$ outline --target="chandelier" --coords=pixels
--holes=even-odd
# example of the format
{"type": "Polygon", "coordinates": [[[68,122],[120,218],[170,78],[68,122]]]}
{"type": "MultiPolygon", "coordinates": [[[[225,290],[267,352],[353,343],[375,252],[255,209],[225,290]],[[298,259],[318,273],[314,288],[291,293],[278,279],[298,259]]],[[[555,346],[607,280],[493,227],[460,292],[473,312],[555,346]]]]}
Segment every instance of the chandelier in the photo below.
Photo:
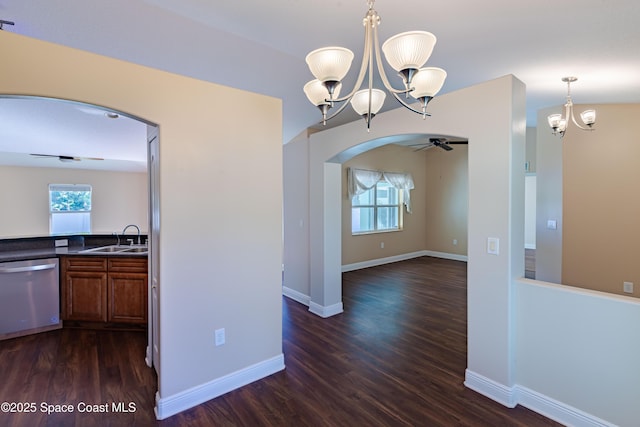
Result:
{"type": "Polygon", "coordinates": [[[580,115],[582,120],[586,127],[581,126],[575,119],[573,109],[573,103],[571,97],[570,83],[577,81],[577,77],[563,77],[562,81],[567,83],[567,100],[564,105],[565,109],[565,114],[563,119],[562,114],[553,114],[548,116],[548,122],[554,135],[559,135],[563,137],[567,128],[570,119],[579,129],[593,131],[593,125],[595,124],[596,116],[596,111],[592,109],[583,111],[580,115]]]}
{"type": "Polygon", "coordinates": [[[409,110],[421,115],[425,118],[430,115],[426,110],[428,102],[440,91],[447,74],[442,68],[430,67],[422,68],[432,53],[436,38],[433,34],[425,31],[411,31],[398,34],[386,40],[382,47],[386,59],[390,66],[397,71],[403,82],[403,88],[397,89],[391,86],[384,70],[380,54],[377,29],[380,24],[380,17],[373,7],[375,0],[367,0],[368,11],[363,20],[363,24],[365,28],[364,51],[359,73],[354,88],[348,95],[340,97],[342,86],[341,81],[349,71],[354,55],[351,50],[340,47],[325,47],[310,52],[305,59],[315,79],[304,85],[304,91],[309,101],[320,109],[323,123],[339,114],[349,102],[356,112],[364,118],[369,131],[371,120],[382,107],[386,96],[385,91],[373,87],[373,70],[374,55],[379,76],[386,90],[403,106],[409,110]],[[419,102],[420,106],[417,110],[400,96],[403,94],[408,101],[410,96],[419,102]],[[329,110],[337,103],[343,103],[332,115],[328,116],[329,110]],[[360,90],[366,74],[368,78],[368,87],[360,90]]]}

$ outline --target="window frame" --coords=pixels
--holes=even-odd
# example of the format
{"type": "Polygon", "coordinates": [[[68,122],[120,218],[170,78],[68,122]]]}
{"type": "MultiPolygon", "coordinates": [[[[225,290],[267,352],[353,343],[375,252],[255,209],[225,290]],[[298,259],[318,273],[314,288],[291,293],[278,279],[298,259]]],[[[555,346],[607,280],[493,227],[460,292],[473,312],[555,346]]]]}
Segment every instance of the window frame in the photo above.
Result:
{"type": "Polygon", "coordinates": [[[50,235],[78,234],[87,233],[91,233],[91,219],[93,191],[92,186],[88,184],[48,184],[48,199],[49,221],[49,231],[50,235]],[[63,192],[65,191],[70,192],[89,192],[89,205],[88,209],[60,210],[53,209],[53,192],[63,192]],[[71,215],[78,216],[78,214],[85,214],[86,218],[81,219],[85,226],[80,229],[76,229],[70,230],[66,229],[61,231],[57,230],[54,230],[55,217],[62,218],[66,215],[71,215]]]}
{"type": "Polygon", "coordinates": [[[363,235],[402,231],[403,229],[403,190],[396,188],[385,180],[383,177],[376,184],[364,193],[359,194],[361,195],[373,191],[373,205],[354,205],[354,199],[360,196],[355,196],[351,198],[351,233],[353,236],[358,235],[363,235]],[[365,208],[373,209],[373,229],[361,231],[353,231],[353,221],[354,209],[360,209],[365,208]],[[380,229],[378,227],[378,209],[383,209],[393,208],[397,210],[397,227],[380,229]],[[392,188],[397,191],[398,197],[397,204],[379,204],[377,195],[379,184],[386,184],[387,188],[392,188]]]}

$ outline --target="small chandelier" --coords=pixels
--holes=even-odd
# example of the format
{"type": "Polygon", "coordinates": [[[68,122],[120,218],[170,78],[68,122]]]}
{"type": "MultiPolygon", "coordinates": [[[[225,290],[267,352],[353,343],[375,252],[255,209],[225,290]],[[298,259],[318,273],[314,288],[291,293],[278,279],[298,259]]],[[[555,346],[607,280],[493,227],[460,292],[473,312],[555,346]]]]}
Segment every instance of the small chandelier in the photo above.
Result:
{"type": "Polygon", "coordinates": [[[579,129],[593,131],[593,125],[595,124],[596,116],[596,111],[592,109],[583,111],[580,115],[582,120],[586,127],[581,126],[575,119],[573,109],[573,103],[571,97],[570,83],[577,81],[577,77],[563,77],[562,81],[567,83],[567,100],[564,106],[565,108],[565,115],[563,119],[562,114],[553,114],[548,116],[548,122],[552,130],[554,135],[559,135],[563,137],[570,119],[579,129]]]}
{"type": "Polygon", "coordinates": [[[379,75],[387,91],[403,106],[409,110],[421,115],[425,118],[431,115],[426,112],[427,104],[440,91],[447,74],[442,68],[428,67],[422,68],[432,53],[436,38],[433,34],[425,31],[412,31],[398,34],[388,39],[382,46],[382,50],[389,65],[397,71],[403,82],[404,87],[400,90],[392,87],[384,71],[380,53],[377,30],[380,23],[380,17],[373,8],[374,0],[367,0],[368,11],[363,20],[365,29],[364,52],[360,69],[355,86],[347,96],[339,97],[342,86],[341,81],[349,71],[354,55],[351,50],[340,47],[327,47],[314,50],[307,55],[306,61],[315,79],[304,85],[304,91],[310,102],[321,110],[323,124],[343,111],[349,101],[355,111],[365,119],[369,131],[372,117],[382,108],[386,95],[384,91],[373,87],[373,70],[374,54],[379,75]],[[419,109],[414,108],[401,98],[401,94],[415,98],[421,104],[419,109]],[[328,113],[335,103],[345,102],[329,117],[328,113]],[[368,85],[366,89],[359,90],[365,78],[368,74],[368,85]]]}

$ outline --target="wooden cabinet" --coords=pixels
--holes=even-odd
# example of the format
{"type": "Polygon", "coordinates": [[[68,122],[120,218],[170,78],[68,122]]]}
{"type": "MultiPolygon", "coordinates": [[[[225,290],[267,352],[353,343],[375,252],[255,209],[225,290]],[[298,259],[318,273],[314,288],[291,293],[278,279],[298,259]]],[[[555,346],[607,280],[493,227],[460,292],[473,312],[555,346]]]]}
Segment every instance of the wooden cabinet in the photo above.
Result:
{"type": "Polygon", "coordinates": [[[143,324],[147,322],[147,259],[142,257],[105,257],[83,256],[66,256],[61,258],[62,298],[62,320],[125,323],[134,323],[143,324]]]}
{"type": "Polygon", "coordinates": [[[147,280],[147,260],[144,258],[109,258],[108,263],[108,321],[113,322],[140,323],[146,323],[148,307],[147,292],[148,287],[147,280]]]}
{"type": "Polygon", "coordinates": [[[61,298],[62,304],[62,320],[97,321],[107,321],[107,265],[106,258],[90,257],[64,257],[61,262],[62,292],[61,298]]]}

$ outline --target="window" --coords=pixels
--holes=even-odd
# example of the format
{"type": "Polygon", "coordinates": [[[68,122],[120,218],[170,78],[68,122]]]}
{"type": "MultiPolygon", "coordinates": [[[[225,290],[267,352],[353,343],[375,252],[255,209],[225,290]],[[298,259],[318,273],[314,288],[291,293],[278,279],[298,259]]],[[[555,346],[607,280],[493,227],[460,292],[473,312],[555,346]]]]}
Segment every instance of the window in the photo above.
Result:
{"type": "Polygon", "coordinates": [[[401,230],[402,208],[401,198],[402,192],[386,181],[379,181],[372,188],[357,195],[352,198],[352,234],[382,231],[401,230]]]}
{"type": "Polygon", "coordinates": [[[414,189],[414,184],[410,173],[396,173],[349,168],[347,172],[347,180],[348,193],[352,203],[352,234],[359,234],[398,230],[402,230],[402,204],[406,207],[407,213],[411,213],[410,190],[414,189]]]}
{"type": "Polygon", "coordinates": [[[82,184],[49,184],[49,191],[50,223],[50,234],[90,233],[91,229],[91,203],[92,189],[90,185],[82,184]]]}

